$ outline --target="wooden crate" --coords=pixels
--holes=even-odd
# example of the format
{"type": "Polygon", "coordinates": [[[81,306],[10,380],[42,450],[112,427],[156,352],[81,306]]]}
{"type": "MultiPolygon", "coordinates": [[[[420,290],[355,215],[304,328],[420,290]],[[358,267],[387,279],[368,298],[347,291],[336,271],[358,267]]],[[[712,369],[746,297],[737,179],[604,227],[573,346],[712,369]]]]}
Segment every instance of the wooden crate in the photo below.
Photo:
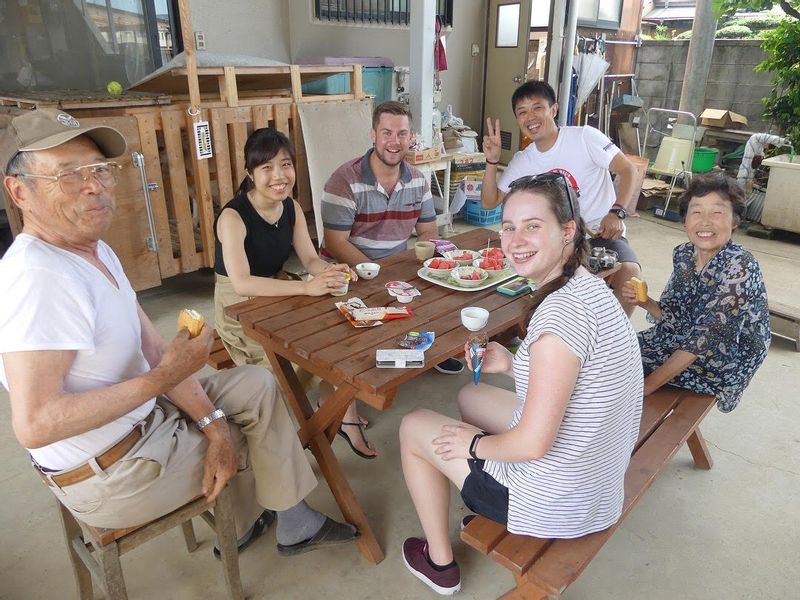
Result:
{"type": "MultiPolygon", "coordinates": [[[[197,173],[192,156],[193,151],[192,118],[188,113],[189,105],[182,103],[160,104],[162,96],[156,96],[152,105],[133,104],[115,99],[105,103],[94,100],[82,103],[62,95],[58,97],[7,98],[8,105],[0,108],[0,120],[21,112],[20,107],[56,106],[67,109],[78,119],[99,118],[112,127],[119,118],[119,130],[130,131],[129,120],[132,116],[138,125],[138,146],[143,154],[148,182],[153,184],[149,193],[155,221],[156,237],[159,242],[157,263],[160,279],[214,265],[214,217],[225,203],[232,198],[245,174],[243,148],[248,135],[256,128],[272,126],[286,134],[294,142],[296,153],[296,198],[305,212],[313,212],[305,148],[296,103],[289,97],[252,98],[245,104],[233,107],[222,101],[203,103],[200,117],[211,125],[214,157],[201,163],[197,173]]],[[[7,200],[9,221],[15,236],[21,229],[21,216],[7,200]]],[[[125,265],[140,265],[145,262],[141,256],[119,256],[125,265]]],[[[335,100],[338,96],[318,96],[326,101],[335,100]]],[[[148,277],[146,287],[158,284],[148,277]]],[[[113,225],[118,227],[125,221],[119,220],[113,225]]]]}

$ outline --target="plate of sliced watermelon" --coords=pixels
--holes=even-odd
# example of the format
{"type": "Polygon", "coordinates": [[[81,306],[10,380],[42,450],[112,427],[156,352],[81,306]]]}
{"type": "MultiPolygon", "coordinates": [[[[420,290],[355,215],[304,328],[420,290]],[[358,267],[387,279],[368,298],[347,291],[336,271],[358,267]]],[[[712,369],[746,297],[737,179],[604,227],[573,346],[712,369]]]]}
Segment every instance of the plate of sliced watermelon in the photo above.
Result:
{"type": "MultiPolygon", "coordinates": [[[[486,249],[481,252],[460,250],[456,253],[466,252],[473,255],[473,260],[467,265],[458,264],[458,268],[446,268],[453,264],[453,259],[449,257],[441,259],[436,258],[426,261],[423,268],[418,271],[418,276],[425,280],[450,289],[466,291],[478,291],[486,289],[503,282],[516,276],[510,260],[505,258],[500,248],[490,248],[489,256],[481,257],[486,249]],[[477,273],[478,279],[464,279],[467,275],[471,276],[477,273]],[[456,273],[465,276],[456,278],[456,273]]],[[[466,259],[466,254],[458,256],[466,259]]]]}

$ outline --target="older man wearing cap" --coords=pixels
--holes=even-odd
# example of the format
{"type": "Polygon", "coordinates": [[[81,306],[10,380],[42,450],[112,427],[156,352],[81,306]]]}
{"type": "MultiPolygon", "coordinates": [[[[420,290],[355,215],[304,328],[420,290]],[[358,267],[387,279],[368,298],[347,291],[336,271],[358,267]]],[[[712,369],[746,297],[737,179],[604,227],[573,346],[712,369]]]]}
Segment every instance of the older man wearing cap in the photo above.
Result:
{"type": "Polygon", "coordinates": [[[39,109],[14,118],[0,134],[0,167],[7,196],[23,213],[24,227],[0,262],[0,381],[10,392],[13,431],[29,453],[38,473],[59,500],[89,525],[114,528],[141,524],[171,511],[202,493],[213,500],[230,480],[234,494],[235,516],[240,548],[252,541],[278,515],[277,537],[279,554],[291,555],[358,537],[352,525],[339,523],[310,508],[303,499],[317,484],[271,373],[258,367],[239,367],[199,380],[192,375],[204,365],[213,339],[208,327],[192,340],[185,328],[167,345],[142,310],[114,252],[100,239],[110,226],[115,204],[113,191],[121,166],[111,159],[124,155],[127,142],[111,127],[82,127],[74,117],[55,109],[39,109]]]}

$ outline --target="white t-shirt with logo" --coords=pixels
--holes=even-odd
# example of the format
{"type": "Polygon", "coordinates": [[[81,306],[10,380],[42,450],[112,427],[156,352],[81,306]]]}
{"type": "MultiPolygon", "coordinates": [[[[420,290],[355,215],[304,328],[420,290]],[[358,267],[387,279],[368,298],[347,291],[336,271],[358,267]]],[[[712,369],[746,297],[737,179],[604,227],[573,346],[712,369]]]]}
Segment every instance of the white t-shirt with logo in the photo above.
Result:
{"type": "Polygon", "coordinates": [[[598,130],[590,126],[574,127],[560,127],[555,145],[546,152],[540,152],[533,143],[523,150],[516,153],[497,184],[500,190],[507,193],[511,183],[518,178],[553,171],[563,173],[579,195],[580,208],[583,219],[590,229],[595,231],[616,200],[616,196],[609,170],[610,163],[620,150],[608,137],[598,130]]]}
{"type": "MultiPolygon", "coordinates": [[[[98,256],[117,282],[118,289],[94,266],[81,257],[26,234],[19,234],[0,262],[0,383],[9,388],[1,354],[11,352],[51,350],[76,350],[75,359],[64,381],[64,392],[78,393],[108,386],[142,375],[150,369],[141,349],[141,325],[137,311],[136,296],[116,256],[108,245],[99,241],[98,256]]],[[[151,412],[155,402],[155,397],[115,421],[81,434],[29,451],[38,464],[52,470],[68,469],[87,461],[118,441],[151,412]]]]}

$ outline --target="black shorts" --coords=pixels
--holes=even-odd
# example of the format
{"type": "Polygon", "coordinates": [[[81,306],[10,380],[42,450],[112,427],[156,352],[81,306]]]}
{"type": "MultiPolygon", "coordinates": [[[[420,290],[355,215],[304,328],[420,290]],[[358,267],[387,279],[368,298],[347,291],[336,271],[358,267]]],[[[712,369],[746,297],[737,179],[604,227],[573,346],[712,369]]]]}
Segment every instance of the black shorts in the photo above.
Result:
{"type": "Polygon", "coordinates": [[[616,240],[606,239],[599,237],[589,239],[589,243],[592,248],[598,247],[602,247],[608,250],[611,250],[617,253],[618,262],[631,262],[641,266],[640,261],[628,242],[626,238],[622,237],[616,240]]]}
{"type": "Polygon", "coordinates": [[[483,470],[484,459],[467,459],[470,471],[464,482],[461,492],[461,496],[466,506],[475,513],[488,518],[503,525],[507,524],[508,512],[508,502],[509,498],[508,489],[483,470]]]}

